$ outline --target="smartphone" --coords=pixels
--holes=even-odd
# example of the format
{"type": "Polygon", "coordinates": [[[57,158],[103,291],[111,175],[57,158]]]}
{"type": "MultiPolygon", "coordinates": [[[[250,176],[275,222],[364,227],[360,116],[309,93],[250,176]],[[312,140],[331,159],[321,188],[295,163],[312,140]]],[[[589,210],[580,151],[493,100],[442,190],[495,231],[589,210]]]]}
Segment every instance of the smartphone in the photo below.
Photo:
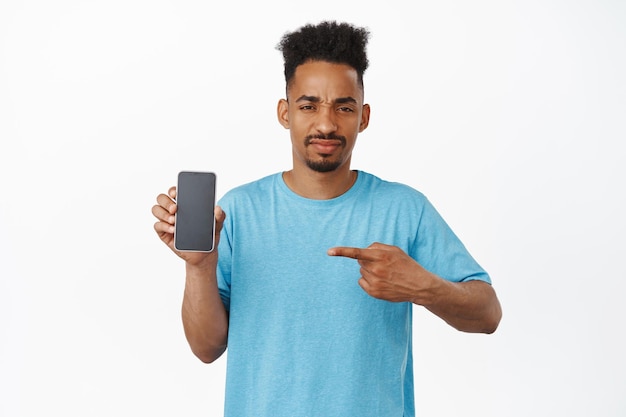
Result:
{"type": "Polygon", "coordinates": [[[214,213],[216,189],[216,176],[214,172],[182,171],[178,173],[176,198],[177,210],[175,217],[174,247],[180,251],[209,252],[214,250],[215,236],[215,218],[214,213]]]}

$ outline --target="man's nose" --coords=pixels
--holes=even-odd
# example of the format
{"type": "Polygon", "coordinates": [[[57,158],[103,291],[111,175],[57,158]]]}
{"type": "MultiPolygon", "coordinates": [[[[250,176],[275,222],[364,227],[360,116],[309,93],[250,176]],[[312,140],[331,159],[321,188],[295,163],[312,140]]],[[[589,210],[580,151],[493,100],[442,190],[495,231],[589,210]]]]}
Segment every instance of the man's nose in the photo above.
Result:
{"type": "Polygon", "coordinates": [[[323,134],[327,134],[332,133],[337,131],[336,115],[333,107],[321,106],[318,110],[316,120],[316,129],[323,134]]]}

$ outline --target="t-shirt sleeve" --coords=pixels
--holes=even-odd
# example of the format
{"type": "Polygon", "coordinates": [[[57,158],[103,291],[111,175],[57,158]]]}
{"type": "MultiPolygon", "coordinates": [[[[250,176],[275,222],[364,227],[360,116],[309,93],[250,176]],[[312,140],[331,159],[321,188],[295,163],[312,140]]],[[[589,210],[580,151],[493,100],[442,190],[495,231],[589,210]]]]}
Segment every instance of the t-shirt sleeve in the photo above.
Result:
{"type": "Polygon", "coordinates": [[[478,263],[469,252],[465,246],[428,199],[424,199],[418,230],[413,250],[414,259],[427,270],[449,281],[458,282],[473,280],[480,280],[491,284],[491,279],[487,273],[478,263]]]}
{"type": "Polygon", "coordinates": [[[217,278],[218,290],[223,303],[227,311],[230,311],[231,276],[232,262],[232,216],[229,216],[228,202],[220,201],[219,204],[226,213],[226,218],[220,236],[220,240],[218,246],[218,255],[217,278]]]}

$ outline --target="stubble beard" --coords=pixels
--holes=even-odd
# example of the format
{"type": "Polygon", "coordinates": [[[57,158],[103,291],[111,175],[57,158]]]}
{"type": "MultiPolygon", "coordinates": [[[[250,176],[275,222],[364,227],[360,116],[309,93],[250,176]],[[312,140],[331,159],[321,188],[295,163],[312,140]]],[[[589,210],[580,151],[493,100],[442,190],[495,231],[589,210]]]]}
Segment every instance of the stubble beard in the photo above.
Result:
{"type": "Polygon", "coordinates": [[[341,164],[341,162],[336,160],[330,160],[327,156],[323,156],[322,160],[317,160],[307,159],[306,162],[307,166],[314,171],[321,173],[331,172],[337,169],[341,164]]]}

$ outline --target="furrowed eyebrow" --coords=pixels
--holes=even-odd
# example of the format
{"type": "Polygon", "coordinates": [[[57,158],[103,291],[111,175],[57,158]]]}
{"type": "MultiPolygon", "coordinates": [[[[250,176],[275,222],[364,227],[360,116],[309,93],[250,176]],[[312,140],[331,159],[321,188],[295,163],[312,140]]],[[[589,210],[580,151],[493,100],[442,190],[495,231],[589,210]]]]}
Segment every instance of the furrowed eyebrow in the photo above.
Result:
{"type": "Polygon", "coordinates": [[[342,97],[344,98],[339,98],[335,100],[335,103],[338,104],[347,104],[345,103],[357,104],[357,100],[352,97],[342,97]]]}
{"type": "Polygon", "coordinates": [[[301,95],[297,100],[296,98],[296,102],[306,101],[309,102],[319,102],[321,101],[319,97],[313,96],[301,95]]]}

